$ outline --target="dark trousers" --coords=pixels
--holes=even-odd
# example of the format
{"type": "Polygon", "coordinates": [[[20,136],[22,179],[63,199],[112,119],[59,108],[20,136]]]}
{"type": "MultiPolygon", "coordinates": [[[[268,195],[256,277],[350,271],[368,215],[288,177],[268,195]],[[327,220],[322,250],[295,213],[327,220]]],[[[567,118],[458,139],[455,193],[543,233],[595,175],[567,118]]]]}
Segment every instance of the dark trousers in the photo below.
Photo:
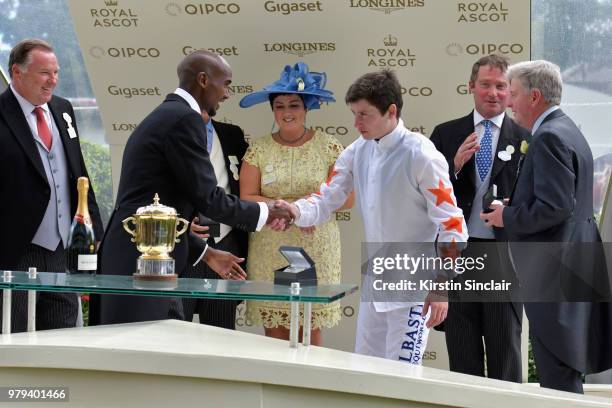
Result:
{"type": "MultiPolygon", "coordinates": [[[[191,322],[195,313],[199,314],[200,323],[235,330],[236,307],[242,301],[223,299],[206,299],[182,298],[185,320],[191,322]]],[[[189,265],[186,270],[184,277],[188,278],[213,279],[221,279],[218,274],[211,269],[201,260],[196,266],[189,265]]],[[[218,249],[230,252],[236,255],[239,250],[238,243],[234,235],[234,231],[232,231],[220,241],[212,246],[218,249]]],[[[240,265],[244,268],[244,264],[240,265]]]]}
{"type": "MultiPolygon", "coordinates": [[[[485,353],[486,359],[487,377],[520,383],[522,379],[521,372],[521,352],[520,348],[522,313],[521,306],[510,302],[496,301],[479,302],[462,300],[462,294],[450,292],[448,316],[444,323],[445,336],[451,371],[485,377],[485,353]]],[[[470,237],[470,243],[463,256],[477,257],[483,255],[482,250],[487,252],[486,270],[501,270],[503,261],[494,240],[484,240],[470,237]]],[[[470,279],[475,276],[466,276],[461,278],[470,279]]],[[[481,280],[488,280],[488,276],[483,276],[481,280]]],[[[473,299],[474,294],[470,293],[469,299],[473,299]]],[[[491,294],[482,294],[485,299],[491,294]]]]}
{"type": "MultiPolygon", "coordinates": [[[[36,315],[36,330],[42,330],[75,327],[78,315],[78,299],[76,293],[41,292],[37,292],[36,315]]],[[[29,267],[36,267],[39,272],[66,272],[67,266],[67,259],[65,250],[61,242],[56,250],[52,251],[33,244],[29,244],[24,254],[18,263],[16,270],[27,271],[29,267]]],[[[27,291],[12,291],[11,333],[27,331],[27,291]]],[[[0,291],[0,302],[2,298],[2,291],[0,291]]],[[[0,323],[2,318],[0,315],[0,323]]]]}
{"type": "Polygon", "coordinates": [[[539,340],[537,336],[531,336],[531,341],[538,373],[540,386],[542,387],[582,394],[583,394],[582,376],[580,372],[568,366],[560,360],[546,348],[544,344],[539,340]]]}
{"type": "Polygon", "coordinates": [[[486,355],[487,376],[490,378],[516,382],[521,383],[521,353],[520,349],[521,325],[516,317],[511,303],[505,302],[493,303],[467,302],[450,302],[448,316],[444,323],[445,334],[450,366],[451,371],[484,377],[485,351],[486,355]]]}

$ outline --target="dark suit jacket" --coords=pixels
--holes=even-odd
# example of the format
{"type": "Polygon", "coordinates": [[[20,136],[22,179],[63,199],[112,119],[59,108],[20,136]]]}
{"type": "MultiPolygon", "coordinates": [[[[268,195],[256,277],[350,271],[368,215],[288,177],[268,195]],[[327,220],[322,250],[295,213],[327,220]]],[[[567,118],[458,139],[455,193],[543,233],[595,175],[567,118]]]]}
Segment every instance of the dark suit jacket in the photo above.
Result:
{"type": "MultiPolygon", "coordinates": [[[[465,163],[457,178],[454,171],[454,158],[458,149],[468,136],[475,131],[473,112],[466,116],[436,126],[430,138],[436,147],[446,158],[449,165],[449,173],[458,205],[463,211],[466,222],[469,220],[476,191],[476,183],[475,156],[465,163]]],[[[514,122],[509,116],[505,115],[500,132],[492,167],[489,186],[496,184],[498,196],[502,198],[509,197],[516,180],[521,153],[520,148],[521,141],[529,136],[529,132],[514,122]],[[497,152],[504,151],[508,145],[512,145],[515,150],[509,161],[503,161],[498,157],[497,152]]],[[[513,308],[518,321],[522,321],[522,305],[518,302],[513,302],[513,308]]],[[[494,233],[497,241],[507,241],[503,229],[494,228],[494,233]]],[[[513,271],[493,271],[510,281],[513,277],[513,271]]]]}
{"type": "MultiPolygon", "coordinates": [[[[430,138],[436,147],[445,157],[449,165],[449,174],[459,206],[463,211],[466,223],[469,219],[476,190],[475,181],[476,174],[475,167],[475,156],[465,163],[460,173],[455,178],[454,165],[454,158],[457,151],[460,146],[470,134],[474,132],[473,112],[464,117],[441,124],[435,127],[430,138]]],[[[496,183],[498,190],[498,197],[508,198],[516,179],[520,155],[520,142],[529,135],[528,131],[515,123],[512,119],[505,115],[501,128],[493,163],[489,186],[496,183]],[[497,152],[505,150],[508,145],[512,145],[516,150],[509,161],[503,161],[498,157],[497,152]]],[[[503,240],[503,230],[496,228],[494,232],[497,240],[503,240]]]]}
{"type": "Polygon", "coordinates": [[[599,244],[601,240],[593,215],[593,160],[589,145],[573,121],[559,109],[548,115],[533,137],[523,163],[510,204],[503,212],[503,221],[511,243],[512,256],[524,296],[531,298],[524,306],[530,322],[530,329],[555,356],[574,369],[584,373],[598,372],[612,367],[612,308],[610,303],[582,302],[553,302],[557,300],[573,300],[577,296],[584,300],[597,298],[610,300],[609,284],[604,257],[599,244]],[[548,303],[535,301],[536,295],[548,303]]]}
{"type": "MultiPolygon", "coordinates": [[[[24,255],[24,251],[33,238],[41,222],[47,207],[51,191],[33,135],[15,96],[10,88],[0,95],[0,172],[3,178],[0,188],[0,222],[4,231],[0,236],[0,269],[14,269],[20,258],[24,255]]],[[[71,213],[76,213],[78,195],[77,188],[77,178],[83,176],[88,177],[78,138],[72,139],[68,136],[67,125],[61,114],[66,113],[75,118],[71,104],[65,99],[53,95],[48,105],[58,128],[68,163],[68,172],[69,176],[71,213]]],[[[90,187],[88,199],[89,208],[97,241],[101,239],[103,234],[103,227],[93,189],[90,187]]],[[[73,126],[77,131],[76,124],[73,120],[73,126]]]]}
{"type": "MultiPolygon", "coordinates": [[[[240,169],[243,157],[248,147],[242,129],[238,126],[222,122],[212,121],[213,125],[220,141],[221,147],[223,151],[225,164],[228,177],[229,186],[231,194],[239,196],[239,180],[235,180],[230,169],[230,163],[229,156],[235,156],[240,163],[238,167],[240,169]]],[[[238,242],[239,246],[233,254],[239,257],[246,258],[248,250],[248,232],[234,228],[231,232],[238,242]]],[[[190,235],[189,238],[189,263],[193,264],[201,254],[204,248],[205,244],[202,240],[190,235]]]]}
{"type": "MultiPolygon", "coordinates": [[[[235,329],[236,309],[241,300],[199,299],[183,298],[183,309],[186,321],[192,321],[194,313],[199,314],[200,323],[231,329],[235,329]]],[[[212,122],[220,142],[225,163],[225,167],[228,177],[228,182],[231,193],[239,196],[239,181],[234,179],[230,166],[229,156],[234,156],[239,162],[238,169],[248,146],[244,139],[244,134],[241,128],[237,126],[212,120],[212,122]]],[[[193,235],[189,234],[189,264],[186,269],[184,276],[190,278],[222,279],[207,264],[201,262],[195,266],[191,266],[201,255],[205,245],[204,241],[193,235]]],[[[215,243],[214,238],[209,238],[208,242],[211,247],[227,251],[241,258],[246,258],[248,251],[248,232],[233,228],[222,241],[215,243]]],[[[204,220],[202,214],[198,214],[200,221],[204,220]]],[[[245,261],[241,267],[246,268],[245,261]]]]}
{"type": "MultiPolygon", "coordinates": [[[[217,182],[206,148],[206,134],[203,119],[184,99],[175,94],[169,94],[162,103],[141,122],[128,139],[125,149],[116,204],[100,249],[100,270],[102,274],[121,275],[132,275],[136,269],[136,259],[140,254],[123,228],[122,220],[134,214],[138,208],[152,203],[154,194],[158,193],[162,204],[175,208],[181,217],[191,220],[198,211],[209,217],[242,230],[252,231],[256,229],[260,210],[257,203],[241,201],[235,196],[226,194],[224,190],[217,187],[217,182]]],[[[165,319],[168,315],[170,299],[166,298],[157,298],[122,296],[106,296],[95,299],[93,322],[105,324],[165,319]]],[[[186,266],[188,255],[187,239],[184,235],[172,253],[175,263],[175,271],[180,274],[186,266]]]]}

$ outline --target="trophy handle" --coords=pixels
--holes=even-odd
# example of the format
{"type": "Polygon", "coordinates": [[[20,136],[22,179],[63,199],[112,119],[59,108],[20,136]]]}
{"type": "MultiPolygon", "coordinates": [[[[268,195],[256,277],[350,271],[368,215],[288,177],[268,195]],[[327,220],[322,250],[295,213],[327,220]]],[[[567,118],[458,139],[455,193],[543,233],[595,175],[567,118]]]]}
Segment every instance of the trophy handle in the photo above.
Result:
{"type": "Polygon", "coordinates": [[[176,231],[176,237],[175,242],[179,244],[180,240],[178,237],[184,233],[185,233],[189,225],[189,221],[186,220],[182,218],[177,218],[177,228],[179,224],[179,223],[183,222],[183,227],[176,231]]]}
{"type": "Polygon", "coordinates": [[[132,242],[136,242],[135,237],[136,237],[135,230],[130,229],[129,224],[131,221],[134,225],[136,225],[135,221],[136,221],[134,217],[130,216],[122,221],[123,225],[123,228],[132,236],[131,241],[132,242]]]}

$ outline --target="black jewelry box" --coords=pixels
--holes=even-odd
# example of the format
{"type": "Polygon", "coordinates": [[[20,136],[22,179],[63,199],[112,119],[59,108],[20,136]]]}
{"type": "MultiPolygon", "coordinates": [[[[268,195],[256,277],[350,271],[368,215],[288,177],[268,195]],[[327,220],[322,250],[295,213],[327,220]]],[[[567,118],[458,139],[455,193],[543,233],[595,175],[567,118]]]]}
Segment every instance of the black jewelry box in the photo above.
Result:
{"type": "Polygon", "coordinates": [[[317,284],[316,270],[314,261],[310,258],[303,248],[299,247],[285,246],[280,246],[279,251],[290,264],[274,271],[274,284],[290,286],[292,282],[298,282],[302,285],[307,286],[316,286],[317,284]]]}

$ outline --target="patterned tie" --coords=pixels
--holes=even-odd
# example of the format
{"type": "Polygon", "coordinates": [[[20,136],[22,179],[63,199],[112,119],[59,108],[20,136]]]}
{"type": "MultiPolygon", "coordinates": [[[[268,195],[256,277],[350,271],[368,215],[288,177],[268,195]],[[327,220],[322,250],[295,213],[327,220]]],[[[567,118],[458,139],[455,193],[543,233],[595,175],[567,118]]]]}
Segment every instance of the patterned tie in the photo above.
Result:
{"type": "Polygon", "coordinates": [[[476,155],[476,163],[479,176],[481,181],[484,181],[491,167],[492,163],[492,138],[493,140],[492,127],[493,123],[489,120],[481,121],[485,129],[484,134],[481,140],[480,145],[480,149],[476,155]]]}
{"type": "Polygon", "coordinates": [[[210,155],[211,151],[212,153],[213,135],[213,127],[212,122],[210,119],[206,125],[207,133],[207,149],[210,155]]]}
{"type": "Polygon", "coordinates": [[[37,107],[32,111],[35,113],[36,117],[38,135],[39,137],[47,148],[47,150],[50,150],[52,145],[52,135],[50,131],[46,120],[44,116],[44,112],[41,107],[37,107]]]}

